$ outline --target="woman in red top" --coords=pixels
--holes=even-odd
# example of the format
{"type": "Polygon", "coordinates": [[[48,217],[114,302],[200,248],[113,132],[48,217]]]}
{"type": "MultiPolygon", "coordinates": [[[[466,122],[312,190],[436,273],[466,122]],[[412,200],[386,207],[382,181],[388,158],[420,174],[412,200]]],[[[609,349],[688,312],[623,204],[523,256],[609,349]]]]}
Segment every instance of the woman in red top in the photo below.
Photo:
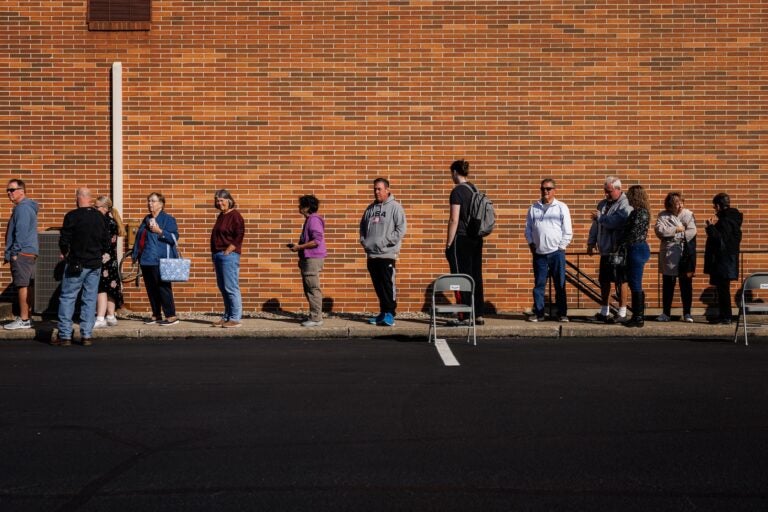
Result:
{"type": "Polygon", "coordinates": [[[228,190],[222,189],[215,192],[214,197],[214,205],[220,212],[211,233],[210,247],[218,286],[224,300],[224,312],[221,318],[211,325],[216,327],[233,328],[241,326],[242,312],[242,301],[239,282],[240,259],[245,230],[245,224],[242,216],[235,208],[235,202],[228,190]]]}

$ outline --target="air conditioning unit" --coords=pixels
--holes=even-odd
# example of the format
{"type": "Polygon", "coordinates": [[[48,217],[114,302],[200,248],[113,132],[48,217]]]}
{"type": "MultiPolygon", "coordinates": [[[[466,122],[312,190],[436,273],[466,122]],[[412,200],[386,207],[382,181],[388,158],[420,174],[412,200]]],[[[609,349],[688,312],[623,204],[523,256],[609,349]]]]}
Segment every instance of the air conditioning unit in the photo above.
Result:
{"type": "Polygon", "coordinates": [[[58,244],[60,234],[58,230],[48,230],[38,234],[39,246],[39,255],[36,263],[34,297],[34,309],[35,313],[56,312],[58,309],[59,298],[60,292],[60,283],[54,279],[54,270],[60,259],[60,252],[58,244]]]}

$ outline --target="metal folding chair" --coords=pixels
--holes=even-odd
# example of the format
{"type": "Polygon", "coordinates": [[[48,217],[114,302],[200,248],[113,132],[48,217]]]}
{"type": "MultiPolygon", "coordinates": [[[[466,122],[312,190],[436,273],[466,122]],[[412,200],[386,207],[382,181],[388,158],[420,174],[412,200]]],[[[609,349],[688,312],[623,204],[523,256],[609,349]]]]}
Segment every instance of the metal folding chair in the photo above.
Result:
{"type": "Polygon", "coordinates": [[[435,279],[432,286],[432,298],[430,328],[428,337],[430,343],[437,342],[437,314],[452,314],[461,313],[466,314],[469,319],[469,324],[467,327],[467,341],[469,344],[471,332],[475,346],[476,344],[476,328],[474,300],[474,293],[475,283],[471,276],[464,274],[444,274],[435,279]],[[453,297],[457,292],[470,295],[471,300],[469,305],[461,303],[438,303],[438,295],[442,296],[446,292],[453,297]]]}
{"type": "Polygon", "coordinates": [[[736,326],[734,337],[734,343],[738,342],[738,334],[740,322],[743,322],[744,338],[745,346],[748,346],[748,313],[768,313],[768,303],[762,301],[760,297],[755,295],[753,291],[764,290],[763,298],[768,294],[768,272],[756,272],[745,278],[742,285],[741,294],[741,306],[737,317],[736,326]]]}

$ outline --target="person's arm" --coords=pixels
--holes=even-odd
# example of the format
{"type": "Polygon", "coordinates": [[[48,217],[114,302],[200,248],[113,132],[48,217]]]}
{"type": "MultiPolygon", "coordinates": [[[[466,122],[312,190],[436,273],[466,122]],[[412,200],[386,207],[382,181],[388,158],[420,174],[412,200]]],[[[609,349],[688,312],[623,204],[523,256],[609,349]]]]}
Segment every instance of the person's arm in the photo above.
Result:
{"type": "Polygon", "coordinates": [[[391,238],[389,242],[392,247],[400,243],[406,234],[407,224],[405,213],[401,205],[398,204],[393,213],[393,230],[391,234],[391,238]]]}
{"type": "Polygon", "coordinates": [[[561,209],[562,215],[561,220],[562,238],[558,248],[564,252],[568,246],[572,241],[573,238],[572,221],[569,209],[567,205],[561,204],[561,209]]]}
{"type": "Polygon", "coordinates": [[[447,229],[446,248],[450,247],[453,243],[455,239],[459,223],[460,215],[461,205],[457,204],[451,204],[450,207],[449,217],[447,229]]]}

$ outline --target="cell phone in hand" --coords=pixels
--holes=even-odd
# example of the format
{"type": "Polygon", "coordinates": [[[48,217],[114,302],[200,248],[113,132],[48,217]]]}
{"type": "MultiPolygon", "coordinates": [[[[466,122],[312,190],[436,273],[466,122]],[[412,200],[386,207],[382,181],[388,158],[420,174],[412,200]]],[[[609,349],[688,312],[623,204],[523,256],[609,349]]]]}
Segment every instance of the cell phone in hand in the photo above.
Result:
{"type": "Polygon", "coordinates": [[[288,247],[289,249],[294,247],[296,245],[293,243],[287,243],[286,245],[287,249],[288,247]]]}

